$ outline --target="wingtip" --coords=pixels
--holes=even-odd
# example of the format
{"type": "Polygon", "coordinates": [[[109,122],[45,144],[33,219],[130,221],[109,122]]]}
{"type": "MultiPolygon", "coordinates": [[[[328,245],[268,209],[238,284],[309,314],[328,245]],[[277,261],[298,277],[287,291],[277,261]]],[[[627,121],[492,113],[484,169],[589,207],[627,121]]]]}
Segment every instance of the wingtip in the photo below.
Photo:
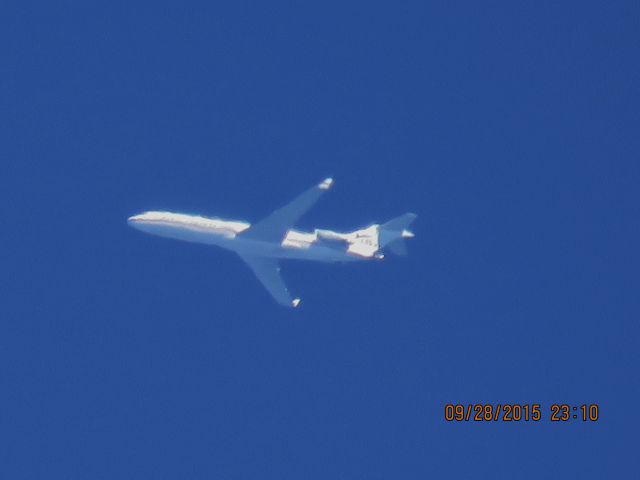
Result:
{"type": "Polygon", "coordinates": [[[319,188],[323,190],[327,190],[331,188],[334,182],[333,178],[329,177],[325,179],[319,184],[319,188]]]}
{"type": "Polygon", "coordinates": [[[301,298],[295,298],[291,303],[293,308],[297,308],[300,304],[301,302],[301,298]]]}

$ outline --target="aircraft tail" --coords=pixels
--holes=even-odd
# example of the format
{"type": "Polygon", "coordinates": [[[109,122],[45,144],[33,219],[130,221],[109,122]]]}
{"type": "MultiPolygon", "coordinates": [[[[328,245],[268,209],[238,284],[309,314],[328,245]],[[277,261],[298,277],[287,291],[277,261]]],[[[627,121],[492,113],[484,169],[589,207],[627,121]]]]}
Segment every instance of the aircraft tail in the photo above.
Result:
{"type": "Polygon", "coordinates": [[[412,213],[405,213],[379,226],[379,244],[381,248],[387,247],[392,252],[397,255],[403,256],[407,254],[405,239],[414,237],[414,235],[408,228],[411,223],[415,220],[416,215],[412,213]]]}

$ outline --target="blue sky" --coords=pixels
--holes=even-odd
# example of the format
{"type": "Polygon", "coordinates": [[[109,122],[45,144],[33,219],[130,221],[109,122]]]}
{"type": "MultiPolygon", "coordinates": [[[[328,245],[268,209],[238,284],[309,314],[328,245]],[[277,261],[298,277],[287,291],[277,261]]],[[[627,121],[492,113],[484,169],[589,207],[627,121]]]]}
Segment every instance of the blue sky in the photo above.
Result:
{"type": "Polygon", "coordinates": [[[604,478],[608,473],[624,474],[634,463],[638,399],[638,186],[639,180],[638,3],[411,2],[399,4],[193,3],[182,5],[160,1],[90,5],[83,2],[5,2],[0,8],[0,188],[3,200],[0,331],[0,478],[382,479],[387,478],[604,478]],[[413,211],[418,214],[409,257],[355,265],[284,264],[283,275],[293,291],[304,298],[304,308],[292,312],[277,306],[238,259],[224,251],[146,236],[127,227],[127,216],[149,209],[166,209],[256,221],[329,174],[337,185],[298,226],[348,229],[413,211]],[[538,423],[446,423],[445,403],[542,403],[544,419],[538,423]],[[599,403],[602,417],[598,423],[550,423],[551,403],[599,403]]]}

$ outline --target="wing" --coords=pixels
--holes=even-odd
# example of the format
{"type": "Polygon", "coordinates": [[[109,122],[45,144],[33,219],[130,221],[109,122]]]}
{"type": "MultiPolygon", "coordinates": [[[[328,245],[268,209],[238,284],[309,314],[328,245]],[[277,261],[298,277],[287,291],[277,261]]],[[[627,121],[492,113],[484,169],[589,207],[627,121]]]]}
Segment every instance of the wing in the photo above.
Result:
{"type": "Polygon", "coordinates": [[[328,178],[322,182],[306,191],[291,202],[250,227],[247,231],[242,234],[244,237],[258,239],[264,241],[281,242],[284,238],[287,232],[317,201],[321,197],[323,193],[331,187],[334,179],[328,178]]]}
{"type": "Polygon", "coordinates": [[[260,257],[254,257],[241,255],[241,258],[246,262],[263,285],[276,301],[280,304],[289,307],[297,307],[300,302],[300,298],[292,299],[291,295],[283,281],[280,274],[280,268],[276,259],[260,257]]]}

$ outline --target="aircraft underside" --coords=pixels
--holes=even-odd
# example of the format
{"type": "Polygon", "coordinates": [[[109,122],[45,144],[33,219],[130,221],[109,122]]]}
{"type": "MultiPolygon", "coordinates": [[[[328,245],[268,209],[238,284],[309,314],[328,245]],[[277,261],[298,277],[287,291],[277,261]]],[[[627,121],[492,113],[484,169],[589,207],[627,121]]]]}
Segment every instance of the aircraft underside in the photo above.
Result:
{"type": "Polygon", "coordinates": [[[130,217],[128,222],[136,228],[151,234],[174,239],[217,246],[236,252],[250,267],[256,276],[277,302],[283,305],[297,307],[301,299],[292,297],[281,277],[279,259],[292,259],[325,262],[346,262],[360,260],[380,259],[384,257],[382,250],[385,246],[396,254],[405,255],[404,239],[414,236],[406,229],[416,216],[410,212],[381,225],[375,224],[363,229],[344,233],[318,229],[311,232],[301,232],[292,228],[295,224],[333,184],[333,179],[327,179],[308,190],[288,204],[254,225],[244,222],[232,221],[168,212],[148,212],[130,217]]]}

